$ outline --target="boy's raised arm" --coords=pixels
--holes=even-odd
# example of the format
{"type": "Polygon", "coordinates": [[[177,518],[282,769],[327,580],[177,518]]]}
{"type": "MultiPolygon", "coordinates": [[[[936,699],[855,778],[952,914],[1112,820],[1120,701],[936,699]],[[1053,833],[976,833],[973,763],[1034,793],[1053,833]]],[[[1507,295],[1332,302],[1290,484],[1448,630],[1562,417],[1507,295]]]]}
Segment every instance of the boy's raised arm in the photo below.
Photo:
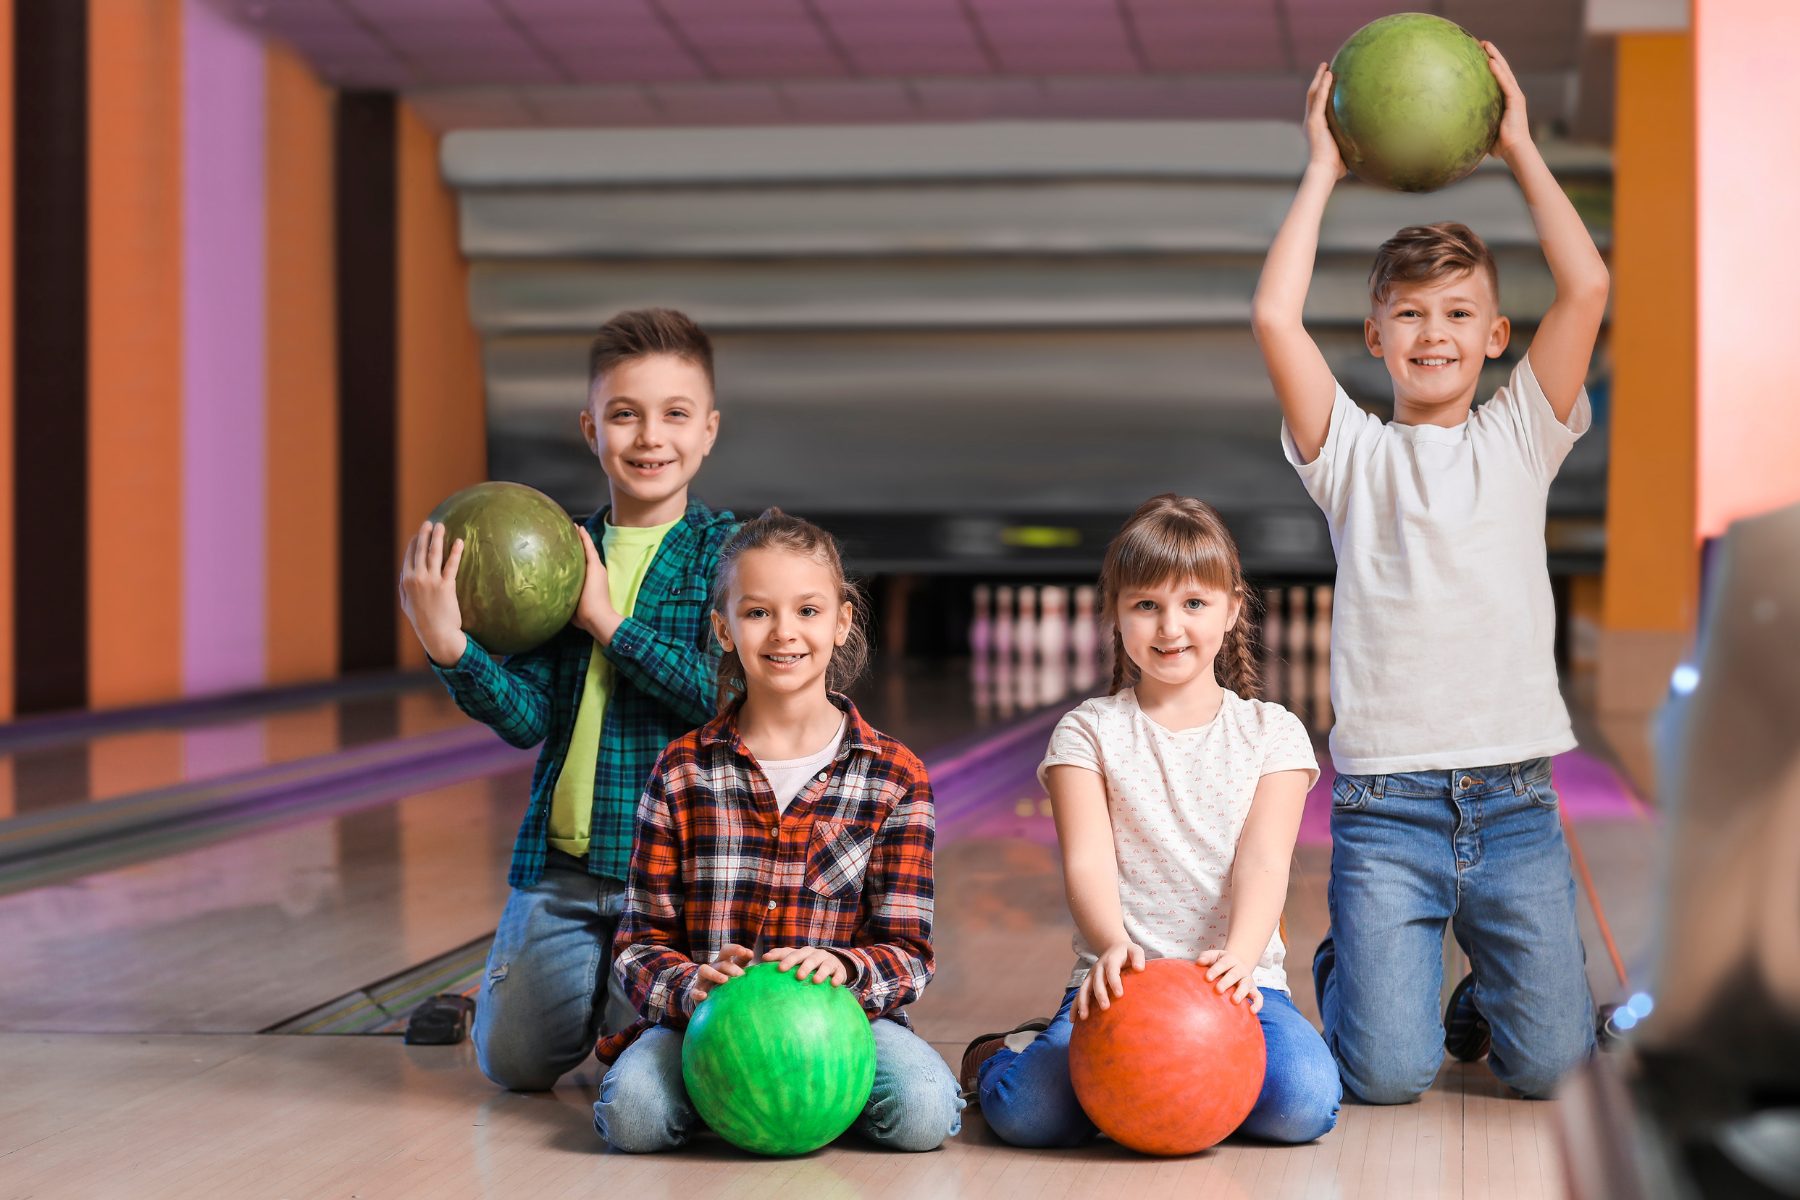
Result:
{"type": "Polygon", "coordinates": [[[1555,299],[1538,328],[1528,352],[1533,372],[1558,421],[1567,423],[1587,373],[1592,352],[1604,314],[1610,282],[1608,270],[1576,210],[1550,172],[1530,136],[1525,99],[1507,62],[1492,42],[1483,42],[1507,106],[1493,153],[1508,163],[1524,194],[1555,284],[1555,299]]]}
{"type": "Polygon", "coordinates": [[[1303,459],[1310,463],[1324,447],[1337,386],[1325,359],[1305,329],[1302,315],[1312,275],[1323,211],[1334,184],[1347,172],[1324,117],[1332,86],[1331,72],[1321,63],[1308,91],[1306,125],[1310,148],[1309,163],[1287,215],[1269,251],[1252,304],[1252,325],[1288,428],[1303,459]]]}

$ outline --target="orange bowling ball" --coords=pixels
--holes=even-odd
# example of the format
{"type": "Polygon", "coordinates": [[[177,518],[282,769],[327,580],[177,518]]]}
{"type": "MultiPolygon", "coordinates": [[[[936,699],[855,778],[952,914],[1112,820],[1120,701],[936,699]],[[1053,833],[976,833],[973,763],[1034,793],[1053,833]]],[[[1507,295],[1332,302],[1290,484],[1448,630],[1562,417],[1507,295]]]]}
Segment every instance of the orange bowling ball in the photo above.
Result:
{"type": "Polygon", "coordinates": [[[1123,994],[1103,1012],[1090,1002],[1088,1018],[1074,1020],[1069,1053],[1073,1085],[1085,1113],[1113,1140],[1144,1153],[1164,1156],[1189,1154],[1211,1146],[1233,1132],[1249,1114],[1260,1094],[1266,1068],[1266,1047],[1260,1024],[1248,1001],[1234,1004],[1205,979],[1205,969],[1188,960],[1160,959],[1148,961],[1143,971],[1123,973],[1123,994]]]}

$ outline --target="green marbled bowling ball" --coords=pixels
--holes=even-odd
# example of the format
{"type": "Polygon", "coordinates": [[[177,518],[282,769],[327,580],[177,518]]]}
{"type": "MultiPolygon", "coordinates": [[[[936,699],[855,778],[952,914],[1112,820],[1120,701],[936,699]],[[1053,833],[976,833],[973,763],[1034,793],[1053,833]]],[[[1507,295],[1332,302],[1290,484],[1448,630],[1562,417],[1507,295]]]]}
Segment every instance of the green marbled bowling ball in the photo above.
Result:
{"type": "Polygon", "coordinates": [[[550,497],[532,488],[512,482],[484,482],[455,493],[431,512],[430,521],[444,523],[446,554],[456,538],[464,539],[464,551],[455,583],[463,630],[485,650],[504,655],[523,653],[546,642],[567,624],[579,600],[585,577],[585,554],[577,529],[566,512],[550,497]]]}
{"type": "Polygon", "coordinates": [[[1347,168],[1361,179],[1393,191],[1431,192],[1460,180],[1474,170],[1494,145],[1506,102],[1481,44],[1458,24],[1430,14],[1404,13],[1377,19],[1354,33],[1340,48],[1329,66],[1335,79],[1326,118],[1347,168]]]}

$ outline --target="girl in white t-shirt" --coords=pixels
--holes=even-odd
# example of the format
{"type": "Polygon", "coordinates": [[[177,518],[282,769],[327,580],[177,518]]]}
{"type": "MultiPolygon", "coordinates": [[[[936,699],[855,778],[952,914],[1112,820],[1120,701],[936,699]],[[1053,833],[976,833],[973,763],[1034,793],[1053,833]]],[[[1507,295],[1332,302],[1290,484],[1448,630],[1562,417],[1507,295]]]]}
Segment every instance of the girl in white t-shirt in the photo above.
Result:
{"type": "Polygon", "coordinates": [[[1215,509],[1195,499],[1166,494],[1144,503],[1110,544],[1102,571],[1103,614],[1114,625],[1114,675],[1110,695],[1083,703],[1058,723],[1039,774],[1053,802],[1076,938],[1077,959],[1057,1016],[974,1041],[963,1056],[962,1087],[977,1094],[988,1125],[1004,1140],[1020,1146],[1074,1146],[1097,1133],[1073,1092],[1067,1055],[1072,1022],[1122,995],[1147,958],[1187,958],[1202,964],[1219,992],[1257,1012],[1269,1054],[1260,1098],[1238,1132],[1274,1142],[1311,1141],[1333,1128],[1343,1092],[1326,1043],[1288,997],[1279,924],[1304,798],[1319,773],[1309,737],[1297,718],[1278,705],[1257,700],[1257,667],[1244,609],[1247,595],[1233,541],[1215,509]]]}

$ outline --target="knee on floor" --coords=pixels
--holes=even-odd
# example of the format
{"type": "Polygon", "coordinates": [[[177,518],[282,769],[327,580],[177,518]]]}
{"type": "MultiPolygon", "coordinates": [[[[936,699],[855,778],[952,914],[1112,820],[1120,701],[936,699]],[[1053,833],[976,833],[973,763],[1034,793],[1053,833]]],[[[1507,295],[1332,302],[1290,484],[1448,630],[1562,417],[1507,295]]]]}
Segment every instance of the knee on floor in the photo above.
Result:
{"type": "Polygon", "coordinates": [[[501,1088],[523,1092],[549,1091],[553,1088],[560,1074],[553,1066],[546,1064],[540,1056],[509,1051],[502,1047],[489,1044],[476,1046],[478,1064],[484,1075],[501,1088]]]}
{"type": "Polygon", "coordinates": [[[932,1089],[907,1096],[897,1095],[872,1103],[859,1124],[860,1131],[872,1142],[887,1149],[908,1152],[934,1151],[959,1129],[962,1102],[953,1088],[946,1091],[932,1089]]]}
{"type": "Polygon", "coordinates": [[[1341,1092],[1334,1079],[1330,1088],[1307,1088],[1297,1093],[1281,1097],[1280,1102],[1264,1111],[1253,1112],[1240,1128],[1240,1132],[1261,1140],[1284,1144],[1302,1144],[1316,1140],[1335,1128],[1339,1115],[1341,1092]]]}

